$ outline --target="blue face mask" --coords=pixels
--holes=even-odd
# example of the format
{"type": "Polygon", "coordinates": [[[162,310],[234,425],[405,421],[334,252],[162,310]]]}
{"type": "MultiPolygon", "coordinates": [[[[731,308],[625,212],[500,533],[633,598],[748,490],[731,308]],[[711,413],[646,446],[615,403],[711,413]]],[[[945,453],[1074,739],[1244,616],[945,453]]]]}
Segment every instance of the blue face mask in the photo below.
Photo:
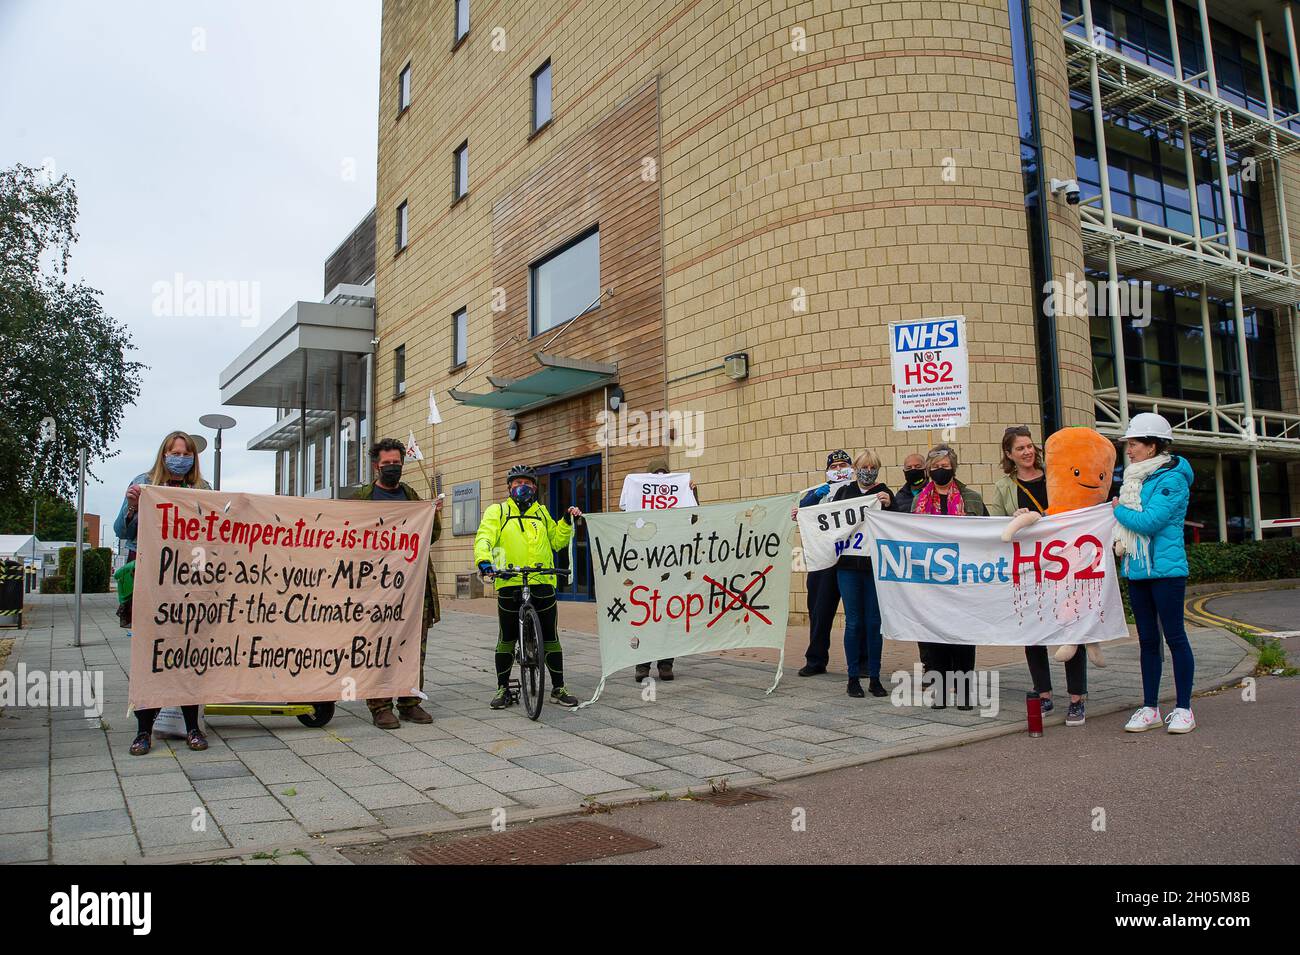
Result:
{"type": "Polygon", "coordinates": [[[193,457],[188,455],[177,455],[169,454],[165,456],[165,467],[171,474],[178,477],[182,477],[189,473],[193,466],[193,457]]]}
{"type": "Polygon", "coordinates": [[[511,489],[510,494],[512,498],[517,504],[521,512],[527,511],[536,500],[536,490],[531,484],[524,482],[511,489]]]}

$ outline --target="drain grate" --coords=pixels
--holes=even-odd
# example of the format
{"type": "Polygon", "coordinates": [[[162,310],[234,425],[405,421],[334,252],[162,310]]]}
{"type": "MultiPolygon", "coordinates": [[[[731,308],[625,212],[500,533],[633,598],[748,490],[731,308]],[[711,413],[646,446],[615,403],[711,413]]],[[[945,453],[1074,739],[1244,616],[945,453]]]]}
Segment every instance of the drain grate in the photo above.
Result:
{"type": "Polygon", "coordinates": [[[714,792],[708,795],[693,797],[694,801],[707,803],[721,807],[731,807],[770,799],[770,796],[751,789],[739,789],[714,792]]]}
{"type": "Polygon", "coordinates": [[[538,826],[435,844],[411,850],[407,855],[415,862],[425,865],[562,865],[659,848],[659,844],[614,828],[586,821],[538,826]]]}

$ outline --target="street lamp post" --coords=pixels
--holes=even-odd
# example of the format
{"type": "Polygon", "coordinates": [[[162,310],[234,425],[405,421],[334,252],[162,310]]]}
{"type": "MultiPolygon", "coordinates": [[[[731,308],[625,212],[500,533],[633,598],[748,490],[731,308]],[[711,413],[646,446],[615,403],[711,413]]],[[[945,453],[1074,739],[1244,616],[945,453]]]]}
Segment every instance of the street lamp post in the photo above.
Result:
{"type": "Polygon", "coordinates": [[[207,414],[200,417],[199,421],[202,426],[216,430],[214,446],[214,466],[213,489],[220,490],[221,484],[221,466],[222,434],[223,430],[235,427],[237,422],[232,417],[221,414],[207,414]]]}

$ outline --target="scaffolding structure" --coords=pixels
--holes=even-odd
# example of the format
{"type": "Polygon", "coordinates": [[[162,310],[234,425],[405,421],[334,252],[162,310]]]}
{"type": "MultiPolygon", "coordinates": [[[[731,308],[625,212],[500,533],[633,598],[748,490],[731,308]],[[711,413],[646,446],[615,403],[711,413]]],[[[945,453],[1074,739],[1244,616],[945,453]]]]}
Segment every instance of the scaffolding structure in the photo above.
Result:
{"type": "MultiPolygon", "coordinates": [[[[1227,540],[1223,469],[1224,454],[1249,458],[1250,514],[1254,539],[1262,538],[1258,454],[1300,461],[1300,415],[1254,408],[1242,298],[1280,306],[1290,327],[1296,375],[1300,379],[1300,268],[1292,257],[1281,166],[1283,157],[1300,155],[1300,133],[1290,127],[1300,113],[1280,117],[1274,109],[1262,22],[1254,19],[1265,100],[1264,116],[1225,100],[1218,89],[1207,0],[1196,0],[1205,71],[1184,77],[1173,0],[1165,0],[1172,55],[1172,76],[1107,46],[1104,32],[1095,28],[1091,0],[1082,0],[1082,14],[1063,23],[1071,90],[1087,96],[1091,103],[1100,181],[1100,195],[1080,206],[1085,256],[1094,267],[1105,269],[1117,385],[1095,392],[1097,430],[1114,438],[1125,433],[1132,409],[1157,411],[1170,419],[1181,446],[1215,454],[1219,536],[1227,540]],[[1129,393],[1119,293],[1121,270],[1128,275],[1154,278],[1169,286],[1195,289],[1199,293],[1209,399],[1205,404],[1129,393]],[[1182,134],[1193,233],[1186,234],[1116,213],[1111,204],[1105,116],[1121,112],[1182,134]],[[1238,247],[1227,157],[1229,148],[1268,165],[1273,176],[1280,240],[1280,260],[1238,247]],[[1211,292],[1232,302],[1242,401],[1230,405],[1218,402],[1208,297],[1211,292]],[[1202,235],[1192,145],[1196,137],[1213,143],[1225,229],[1213,235],[1202,235]]],[[[1300,64],[1290,3],[1283,10],[1293,88],[1300,92],[1300,64]]]]}

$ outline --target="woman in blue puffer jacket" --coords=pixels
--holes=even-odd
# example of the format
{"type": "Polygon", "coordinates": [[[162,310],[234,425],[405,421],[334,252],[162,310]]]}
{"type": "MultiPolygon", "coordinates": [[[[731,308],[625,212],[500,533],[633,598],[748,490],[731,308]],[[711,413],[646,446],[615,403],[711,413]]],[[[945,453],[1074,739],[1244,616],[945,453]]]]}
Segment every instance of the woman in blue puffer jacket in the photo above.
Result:
{"type": "Polygon", "coordinates": [[[1183,620],[1188,563],[1184,541],[1184,525],[1193,473],[1187,459],[1169,453],[1173,433],[1168,421],[1156,413],[1135,414],[1124,437],[1128,460],[1119,497],[1114,503],[1116,520],[1115,551],[1123,560],[1122,571],[1129,583],[1129,597],[1139,637],[1144,702],[1125,725],[1126,732],[1142,732],[1162,724],[1158,701],[1163,661],[1161,629],[1171,652],[1176,690],[1176,707],[1166,719],[1169,733],[1188,733],[1197,726],[1190,706],[1195,663],[1183,620]]]}

